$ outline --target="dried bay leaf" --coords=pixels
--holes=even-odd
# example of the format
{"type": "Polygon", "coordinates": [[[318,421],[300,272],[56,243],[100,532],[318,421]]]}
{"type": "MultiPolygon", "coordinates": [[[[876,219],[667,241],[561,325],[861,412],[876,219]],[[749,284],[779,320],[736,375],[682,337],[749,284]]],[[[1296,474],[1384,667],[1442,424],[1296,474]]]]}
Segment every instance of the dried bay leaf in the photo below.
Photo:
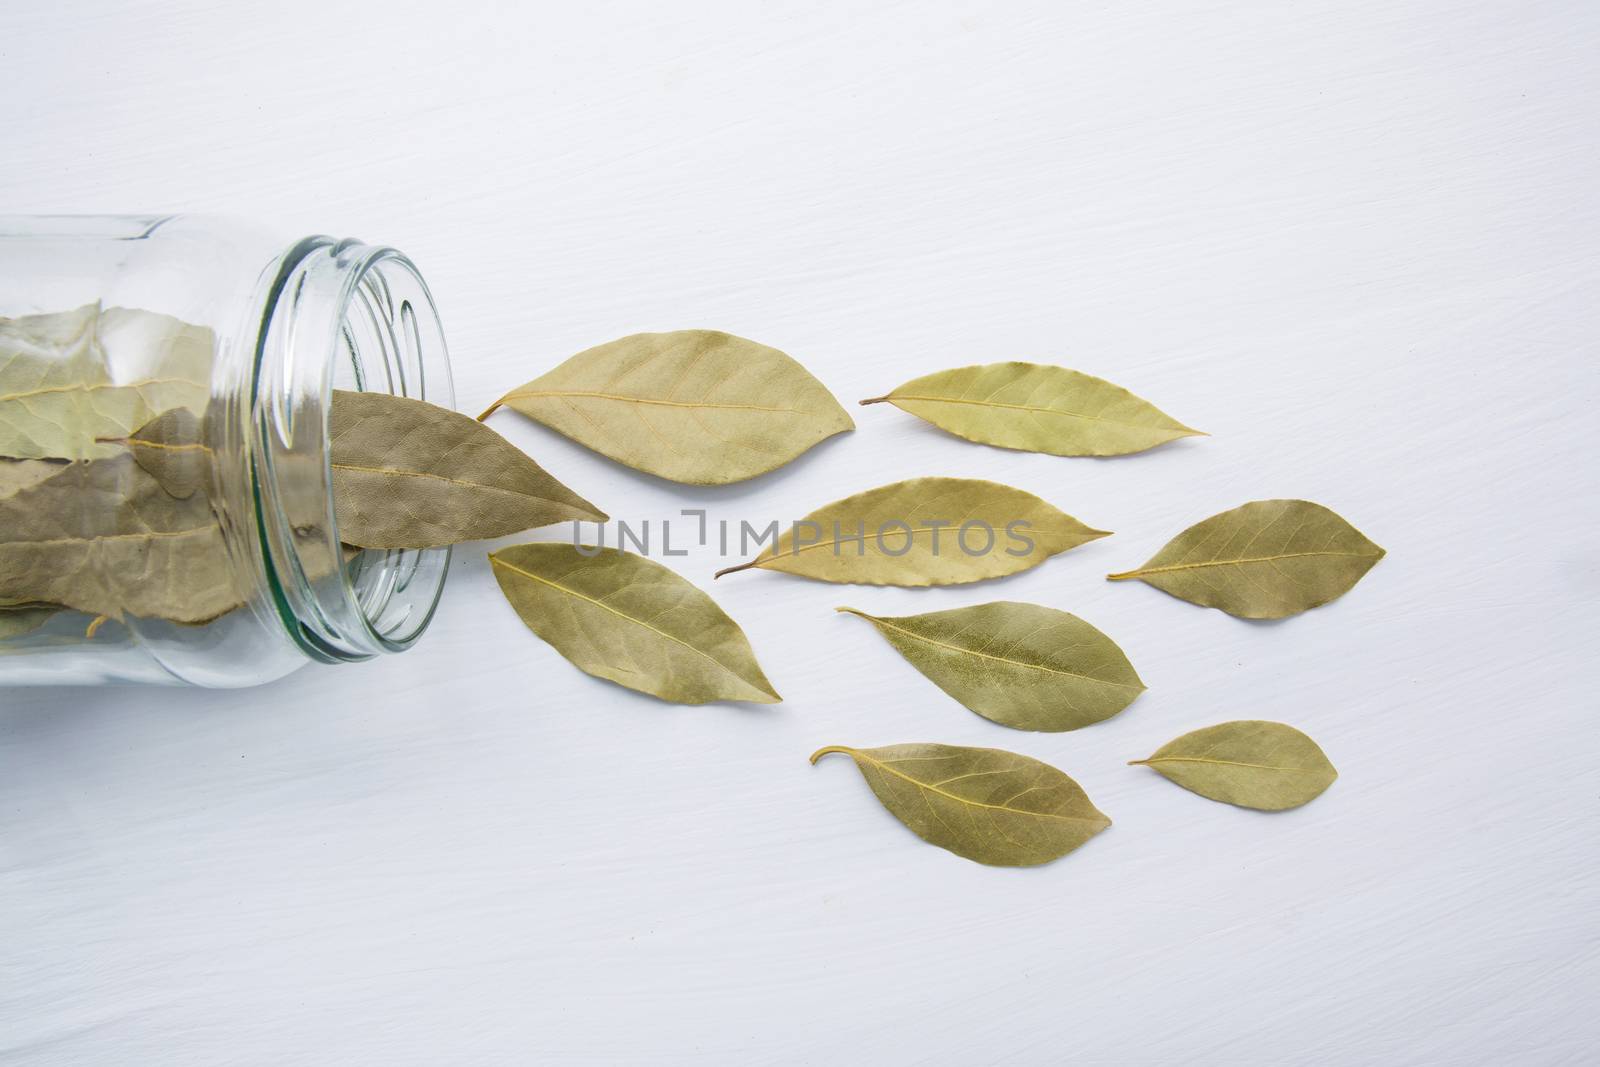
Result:
{"type": "Polygon", "coordinates": [[[502,405],[509,407],[625,465],[672,481],[708,485],[738,482],[780,467],[830,436],[855,428],[852,420],[827,389],[799,363],[776,349],[719,331],[687,330],[633,335],[582,351],[546,374],[506,394],[479,417],[481,421],[502,405]]]}
{"type": "Polygon", "coordinates": [[[922,743],[860,749],[829,745],[810,756],[812,763],[831,752],[849,755],[884,807],[925,841],[977,862],[997,866],[1036,866],[1066,855],[1111,824],[1073,779],[1050,765],[1023,755],[993,749],[922,743]]]}
{"type": "Polygon", "coordinates": [[[115,458],[70,464],[53,477],[0,500],[0,600],[46,602],[120,620],[126,613],[183,622],[201,622],[217,617],[242,603],[221,531],[203,494],[177,500],[125,453],[115,458]]]}
{"type": "Polygon", "coordinates": [[[1007,448],[1065,456],[1110,456],[1140,452],[1179,438],[1205,435],[1184,425],[1125,389],[1097,377],[1057,366],[1013,361],[949,369],[911,380],[884,396],[861,401],[862,405],[887,402],[963,439],[1007,448]]]}
{"type": "Polygon", "coordinates": [[[330,414],[330,446],[336,516],[342,539],[367,548],[427,548],[501,536],[564,521],[606,522],[607,516],[561,483],[499,434],[467,416],[417,400],[384,394],[335,391],[330,414]]]}
{"type": "Polygon", "coordinates": [[[212,450],[203,438],[205,423],[187,408],[165,412],[123,441],[140,466],[154,477],[170,495],[184,500],[210,485],[212,450]]]}
{"type": "MultiPolygon", "coordinates": [[[[493,430],[457,412],[417,400],[385,394],[335,390],[329,413],[330,465],[337,523],[345,543],[378,549],[427,548],[501,536],[562,521],[606,521],[606,515],[567,488],[493,430]]],[[[124,442],[140,464],[174,496],[182,498],[209,484],[212,449],[205,440],[205,424],[185,409],[165,413],[124,442]]]]}
{"type": "Polygon", "coordinates": [[[644,557],[612,549],[584,548],[562,543],[535,543],[506,547],[489,554],[493,572],[507,598],[529,628],[584,672],[675,703],[696,704],[727,700],[774,704],[781,699],[764,675],[742,630],[710,597],[671,570],[644,557]]]}
{"type": "Polygon", "coordinates": [[[1301,500],[1278,499],[1252,502],[1208,518],[1183,531],[1140,568],[1107,576],[1112,581],[1138,579],[1181,599],[1250,619],[1275,619],[1294,615],[1334,600],[1352,588],[1386,553],[1336,513],[1321,505],[1301,500]]]}
{"type": "Polygon", "coordinates": [[[911,616],[878,617],[847,607],[835,609],[869,620],[908,662],[965,707],[999,724],[1023,730],[1060,731],[1078,729],[1114,716],[1136,699],[1145,687],[1121,649],[1101,631],[1070,613],[1034,604],[995,602],[911,616]]]}
{"type": "Polygon", "coordinates": [[[718,572],[718,576],[752,568],[775,570],[830,582],[906,586],[961,584],[1006,575],[1033,568],[1050,556],[1109,534],[1089,527],[1030,493],[1003,484],[977,479],[927,477],[889,484],[828,504],[794,524],[754,560],[718,572]]]}
{"type": "Polygon", "coordinates": [[[165,411],[182,406],[202,412],[209,398],[214,336],[209,329],[184,323],[170,316],[135,309],[88,306],[71,311],[0,320],[0,455],[16,458],[88,459],[114,456],[123,449],[117,442],[165,411]]]}
{"type": "Polygon", "coordinates": [[[1132,761],[1130,765],[1147,765],[1178,785],[1205,797],[1233,805],[1269,811],[1285,810],[1303,805],[1323,793],[1337,777],[1337,771],[1313,739],[1293,727],[1271,721],[1245,720],[1224,723],[1188,733],[1166,744],[1147,759],[1132,761]]]}

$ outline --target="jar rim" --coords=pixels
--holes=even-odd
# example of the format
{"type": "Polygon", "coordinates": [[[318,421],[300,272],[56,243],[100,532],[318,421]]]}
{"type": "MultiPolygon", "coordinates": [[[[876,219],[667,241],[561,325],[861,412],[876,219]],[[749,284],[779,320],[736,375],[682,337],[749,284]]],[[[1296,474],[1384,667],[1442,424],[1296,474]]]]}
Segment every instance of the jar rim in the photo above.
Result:
{"type": "Polygon", "coordinates": [[[339,540],[328,419],[335,388],[382,391],[454,407],[454,393],[446,345],[433,296],[412,261],[394,248],[311,236],[286,251],[267,291],[258,337],[251,401],[253,434],[252,493],[269,598],[288,634],[311,659],[330,663],[358,661],[410,648],[426,629],[441,597],[449,567],[450,549],[361,550],[349,556],[339,540]]]}

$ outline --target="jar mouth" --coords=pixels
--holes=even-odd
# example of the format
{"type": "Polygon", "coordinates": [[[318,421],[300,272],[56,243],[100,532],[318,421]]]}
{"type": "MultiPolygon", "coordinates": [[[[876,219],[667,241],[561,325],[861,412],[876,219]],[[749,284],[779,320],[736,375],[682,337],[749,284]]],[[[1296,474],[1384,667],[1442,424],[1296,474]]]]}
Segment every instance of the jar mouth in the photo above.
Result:
{"type": "Polygon", "coordinates": [[[257,358],[253,402],[256,515],[271,600],[291,636],[309,657],[325,662],[350,662],[405,650],[421,636],[433,616],[448,573],[450,549],[359,550],[344,546],[338,534],[328,424],[333,390],[378,391],[454,407],[454,391],[443,332],[431,294],[412,262],[392,248],[320,237],[304,240],[286,255],[265,304],[257,358]]]}

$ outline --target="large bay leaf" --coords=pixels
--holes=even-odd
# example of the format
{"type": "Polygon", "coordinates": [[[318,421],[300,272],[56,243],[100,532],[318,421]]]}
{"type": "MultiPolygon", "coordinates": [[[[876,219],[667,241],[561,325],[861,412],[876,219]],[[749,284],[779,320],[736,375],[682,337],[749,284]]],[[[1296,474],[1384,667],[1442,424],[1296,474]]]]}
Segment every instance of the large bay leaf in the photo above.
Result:
{"type": "Polygon", "coordinates": [[[506,394],[479,418],[485,418],[500,406],[508,406],[623,464],[673,481],[708,485],[738,482],[782,466],[829,436],[852,429],[855,424],[827,389],[795,360],[776,349],[716,330],[634,334],[581,352],[548,373],[506,394]]]}
{"type": "Polygon", "coordinates": [[[1107,576],[1111,581],[1138,579],[1176,597],[1245,618],[1274,619],[1290,616],[1332,601],[1350,589],[1386,553],[1329,508],[1303,500],[1279,499],[1252,502],[1214,516],[1184,530],[1139,569],[1107,576]]]}
{"type": "Polygon", "coordinates": [[[1301,806],[1323,793],[1337,777],[1337,772],[1319,746],[1309,737],[1291,726],[1271,721],[1243,720],[1228,722],[1190,732],[1166,744],[1147,759],[1131,761],[1131,765],[1146,765],[1187,789],[1211,799],[1248,808],[1275,811],[1301,806]]]}
{"type": "Polygon", "coordinates": [[[124,448],[119,442],[164,411],[181,407],[203,412],[209,397],[214,338],[211,331],[168,316],[140,310],[90,305],[77,310],[0,320],[0,455],[18,458],[98,459],[115,455],[124,448]]]}
{"type": "Polygon", "coordinates": [[[1105,634],[1073,614],[1039,605],[1013,602],[994,602],[911,616],[878,617],[850,608],[836,609],[865,618],[919,671],[970,710],[1002,725],[1025,730],[1060,731],[1077,729],[1109,718],[1127,707],[1145,688],[1123,651],[1105,634]]]}
{"type": "Polygon", "coordinates": [[[611,549],[585,548],[559,543],[533,543],[503,548],[490,554],[493,571],[505,595],[527,626],[585,673],[676,703],[695,704],[726,700],[773,704],[780,699],[761,669],[743,631],[709,596],[669,569],[643,557],[611,549]]]}
{"type": "Polygon", "coordinates": [[[956,368],[937,372],[908,381],[885,396],[860,401],[864,404],[888,402],[966,440],[1008,448],[1066,456],[1109,456],[1139,452],[1179,438],[1205,435],[1181,424],[1141,398],[1103,379],[1062,367],[1014,361],[956,368]]]}
{"type": "Polygon", "coordinates": [[[994,749],[920,743],[861,749],[830,745],[811,755],[812,764],[829,752],[849,755],[882,804],[905,825],[927,841],[969,859],[993,866],[1033,866],[1049,862],[1071,851],[1110,825],[1110,820],[1094,806],[1078,784],[1058,769],[1026,756],[994,749]]]}
{"type": "Polygon", "coordinates": [[[335,391],[330,414],[330,441],[335,507],[342,539],[367,548],[426,548],[497,537],[563,521],[606,522],[606,515],[562,484],[496,432],[465,415],[421,401],[384,394],[335,391]]]}
{"type": "Polygon", "coordinates": [[[203,494],[181,500],[173,497],[127,453],[115,458],[70,464],[53,477],[0,500],[0,600],[46,602],[116,619],[132,614],[188,622],[208,621],[242,603],[219,526],[203,494]]]}
{"type": "Polygon", "coordinates": [[[998,483],[975,479],[927,477],[889,484],[828,504],[795,523],[753,561],[719,571],[717,576],[751,568],[771,569],[831,582],[905,586],[960,584],[1006,575],[1034,567],[1050,556],[1109,534],[1092,529],[1032,494],[998,483]]]}

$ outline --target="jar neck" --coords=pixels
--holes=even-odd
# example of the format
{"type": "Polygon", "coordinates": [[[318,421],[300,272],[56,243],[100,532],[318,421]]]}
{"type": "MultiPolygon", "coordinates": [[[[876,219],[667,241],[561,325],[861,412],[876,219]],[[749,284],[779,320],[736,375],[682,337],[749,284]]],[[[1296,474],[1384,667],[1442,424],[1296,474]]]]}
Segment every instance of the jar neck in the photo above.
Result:
{"type": "Polygon", "coordinates": [[[453,389],[442,329],[428,288],[409,260],[391,248],[312,236],[293,245],[263,274],[257,320],[237,334],[243,349],[232,363],[241,377],[235,392],[242,465],[240,524],[263,579],[261,611],[275,615],[287,635],[310,659],[330,663],[358,661],[406,649],[421,635],[432,615],[448,569],[449,549],[355,551],[341,544],[335,512],[328,418],[333,389],[381,391],[453,407],[453,389]]]}

